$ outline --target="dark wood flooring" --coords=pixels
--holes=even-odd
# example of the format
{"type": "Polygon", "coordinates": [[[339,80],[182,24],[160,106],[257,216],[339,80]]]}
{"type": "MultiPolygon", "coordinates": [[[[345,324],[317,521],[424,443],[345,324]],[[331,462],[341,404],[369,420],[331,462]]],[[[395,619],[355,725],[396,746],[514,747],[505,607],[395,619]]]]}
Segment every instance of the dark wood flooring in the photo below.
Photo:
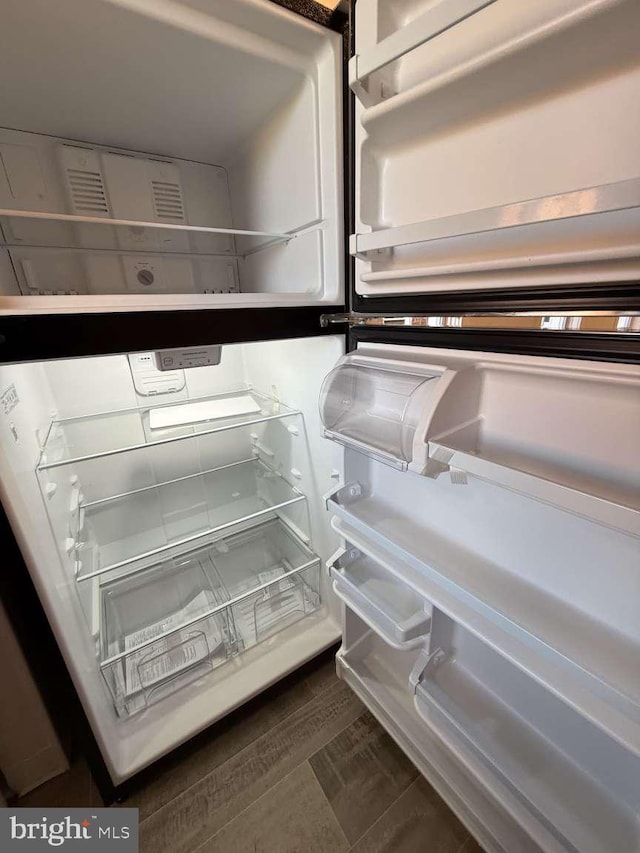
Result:
{"type": "MultiPolygon", "coordinates": [[[[140,853],[362,853],[482,853],[481,848],[351,691],[335,674],[334,661],[326,661],[291,678],[224,725],[199,738],[190,753],[170,760],[124,803],[140,809],[140,853]]],[[[101,800],[87,767],[80,761],[70,771],[18,800],[20,806],[101,806],[101,800]]]]}

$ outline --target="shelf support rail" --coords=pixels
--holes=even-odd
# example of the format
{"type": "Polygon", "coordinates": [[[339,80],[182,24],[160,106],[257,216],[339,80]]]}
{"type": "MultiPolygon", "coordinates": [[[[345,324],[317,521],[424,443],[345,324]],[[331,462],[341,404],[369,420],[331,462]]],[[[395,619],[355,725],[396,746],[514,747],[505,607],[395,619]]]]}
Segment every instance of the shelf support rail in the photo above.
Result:
{"type": "Polygon", "coordinates": [[[598,214],[640,208],[640,177],[627,180],[514,203],[487,208],[365,233],[353,234],[350,239],[350,254],[363,260],[376,260],[368,256],[368,252],[379,252],[403,246],[449,238],[463,236],[598,214]]]}
{"type": "Polygon", "coordinates": [[[439,35],[484,8],[492,4],[496,0],[447,0],[430,9],[404,27],[396,31],[362,54],[355,54],[349,62],[349,85],[365,107],[373,106],[374,101],[368,88],[368,76],[377,71],[439,35]]]}

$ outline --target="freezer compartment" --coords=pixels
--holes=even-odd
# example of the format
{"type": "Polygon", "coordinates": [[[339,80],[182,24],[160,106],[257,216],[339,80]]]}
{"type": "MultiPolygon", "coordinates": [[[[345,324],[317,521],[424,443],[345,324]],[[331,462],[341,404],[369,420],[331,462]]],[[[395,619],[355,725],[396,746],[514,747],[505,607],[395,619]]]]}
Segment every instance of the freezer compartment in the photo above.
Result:
{"type": "Polygon", "coordinates": [[[101,616],[98,641],[100,666],[118,714],[126,718],[193,680],[203,676],[232,657],[281,631],[320,607],[319,560],[280,519],[274,519],[208,546],[124,576],[114,578],[115,572],[94,587],[101,616]]]}
{"type": "Polygon", "coordinates": [[[632,374],[581,367],[559,369],[502,363],[479,363],[458,372],[446,390],[428,427],[429,457],[426,472],[436,476],[443,470],[466,472],[640,537],[640,445],[636,437],[640,432],[640,380],[632,374]]]}
{"type": "MultiPolygon", "coordinates": [[[[90,415],[53,420],[45,438],[37,469],[41,472],[69,464],[172,443],[225,432],[236,428],[283,418],[292,418],[300,414],[279,401],[251,389],[243,389],[235,392],[198,398],[167,403],[157,402],[153,396],[151,405],[143,405],[138,408],[103,412],[90,415]]],[[[181,392],[185,385],[172,387],[167,379],[167,386],[161,393],[181,392]]]]}
{"type": "Polygon", "coordinates": [[[609,853],[613,850],[635,850],[640,842],[640,820],[637,814],[637,792],[640,788],[640,760],[575,713],[534,680],[441,612],[434,609],[429,661],[416,686],[416,708],[428,724],[448,742],[456,743],[461,750],[481,757],[489,772],[512,788],[568,849],[594,853],[609,853]]]}
{"type": "Polygon", "coordinates": [[[347,543],[347,547],[339,551],[328,563],[329,574],[333,581],[333,590],[340,599],[391,646],[398,649],[410,649],[424,644],[430,629],[431,605],[398,578],[369,556],[347,543]]]}
{"type": "Polygon", "coordinates": [[[416,433],[434,394],[442,369],[372,358],[350,355],[344,357],[325,379],[320,396],[320,411],[326,437],[355,448],[404,470],[413,459],[416,433]]]}
{"type": "Polygon", "coordinates": [[[251,459],[97,501],[80,501],[78,508],[78,532],[75,544],[77,579],[82,581],[118,568],[146,563],[164,553],[207,541],[236,526],[255,522],[279,512],[287,515],[300,530],[308,529],[306,498],[280,475],[259,459],[251,459]]]}
{"type": "Polygon", "coordinates": [[[153,308],[341,302],[341,263],[340,40],[339,35],[267,2],[213,0],[202,7],[178,0],[168,10],[149,0],[134,4],[97,0],[62,0],[55,15],[43,0],[30,0],[3,13],[3,30],[9,37],[0,60],[0,75],[21,84],[0,94],[0,230],[0,305],[13,310],[153,308]],[[86,74],[84,57],[92,56],[91,75],[86,74]],[[33,32],[33,20],[41,21],[41,34],[33,32]],[[37,66],[27,57],[38,54],[37,66]]]}

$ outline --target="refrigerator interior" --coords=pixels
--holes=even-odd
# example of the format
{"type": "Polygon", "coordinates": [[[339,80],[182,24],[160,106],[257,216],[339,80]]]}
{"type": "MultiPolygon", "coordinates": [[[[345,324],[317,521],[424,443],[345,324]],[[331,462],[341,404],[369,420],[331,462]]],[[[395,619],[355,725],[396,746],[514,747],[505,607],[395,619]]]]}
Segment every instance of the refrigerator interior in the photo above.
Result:
{"type": "Polygon", "coordinates": [[[355,12],[355,54],[349,65],[350,85],[356,96],[356,225],[350,248],[356,259],[356,291],[364,297],[392,296],[501,287],[511,288],[637,280],[640,224],[640,174],[638,153],[640,70],[636,36],[640,23],[640,8],[635,0],[538,0],[529,3],[506,0],[464,0],[438,3],[427,0],[358,0],[355,12]]]}
{"type": "Polygon", "coordinates": [[[640,506],[637,484],[640,479],[640,374],[636,366],[593,362],[366,344],[343,358],[328,377],[321,393],[321,415],[327,437],[345,446],[344,480],[327,499],[334,529],[343,543],[327,566],[335,594],[347,605],[338,669],[488,850],[607,851],[636,849],[640,841],[636,794],[640,785],[640,634],[636,610],[640,595],[640,506]],[[342,418],[336,418],[336,399],[342,400],[342,418]]]}
{"type": "Polygon", "coordinates": [[[6,310],[57,310],[143,307],[152,295],[155,307],[307,304],[342,301],[341,98],[342,41],[339,35],[264,0],[159,3],[152,0],[66,0],[53,6],[43,0],[30,0],[5,7],[0,75],[12,84],[3,87],[0,105],[0,307],[6,310]]]}
{"type": "Polygon", "coordinates": [[[153,352],[1,366],[2,419],[0,444],[2,497],[40,597],[115,783],[119,783],[340,639],[339,610],[322,567],[337,545],[320,497],[337,484],[340,448],[323,440],[317,402],[322,379],[344,351],[342,336],[223,346],[219,364],[182,370],[158,371],[153,352]]]}

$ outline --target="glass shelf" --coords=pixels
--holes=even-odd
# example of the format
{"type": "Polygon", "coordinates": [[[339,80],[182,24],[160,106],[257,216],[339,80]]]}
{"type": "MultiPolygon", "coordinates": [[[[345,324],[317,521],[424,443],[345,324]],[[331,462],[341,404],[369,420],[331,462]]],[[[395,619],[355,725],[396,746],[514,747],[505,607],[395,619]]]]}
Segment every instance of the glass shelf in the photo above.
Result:
{"type": "Polygon", "coordinates": [[[248,396],[255,401],[258,411],[229,417],[184,424],[179,426],[152,429],[150,425],[151,413],[174,406],[176,402],[52,421],[37,468],[38,472],[73,463],[99,458],[204,435],[209,435],[238,427],[296,415],[300,412],[290,408],[275,400],[251,390],[243,390],[237,392],[189,401],[184,401],[182,405],[197,404],[207,401],[234,401],[248,396]]]}
{"type": "Polygon", "coordinates": [[[248,523],[299,505],[304,518],[293,518],[292,523],[298,528],[307,524],[306,497],[258,458],[235,463],[176,480],[91,502],[80,502],[78,508],[77,537],[74,547],[76,552],[77,580],[82,581],[125,567],[136,569],[155,561],[158,556],[192,544],[202,544],[203,540],[241,524],[248,523]]]}
{"type": "Polygon", "coordinates": [[[272,519],[227,538],[146,568],[132,577],[104,579],[98,588],[101,622],[98,646],[101,670],[119,716],[129,716],[192,680],[206,674],[229,659],[315,611],[320,606],[319,583],[319,558],[279,519],[272,519]]]}

